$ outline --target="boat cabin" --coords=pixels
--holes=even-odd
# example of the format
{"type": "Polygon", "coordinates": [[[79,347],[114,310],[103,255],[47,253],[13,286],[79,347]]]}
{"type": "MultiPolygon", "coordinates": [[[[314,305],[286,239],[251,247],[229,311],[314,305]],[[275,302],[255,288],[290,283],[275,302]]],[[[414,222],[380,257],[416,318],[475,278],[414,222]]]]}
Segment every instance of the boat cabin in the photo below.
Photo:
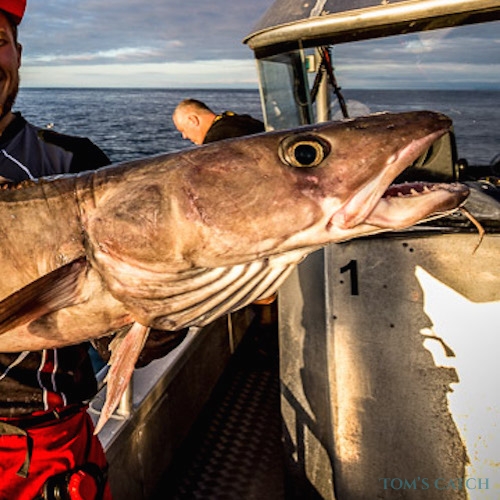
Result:
{"type": "Polygon", "coordinates": [[[268,129],[281,129],[333,119],[344,119],[371,112],[428,109],[448,113],[454,123],[454,131],[433,145],[400,180],[469,181],[476,189],[467,205],[487,234],[481,239],[475,227],[459,213],[409,230],[333,244],[309,256],[279,290],[280,383],[286,468],[289,486],[287,498],[320,498],[342,500],[382,498],[418,498],[428,490],[429,498],[495,498],[500,492],[499,446],[497,425],[500,420],[500,400],[496,386],[500,371],[495,357],[487,354],[500,348],[496,322],[500,313],[499,222],[498,99],[500,2],[493,0],[276,0],[244,41],[253,50],[257,64],[263,112],[268,129]],[[485,64],[476,65],[482,55],[485,64]]]}

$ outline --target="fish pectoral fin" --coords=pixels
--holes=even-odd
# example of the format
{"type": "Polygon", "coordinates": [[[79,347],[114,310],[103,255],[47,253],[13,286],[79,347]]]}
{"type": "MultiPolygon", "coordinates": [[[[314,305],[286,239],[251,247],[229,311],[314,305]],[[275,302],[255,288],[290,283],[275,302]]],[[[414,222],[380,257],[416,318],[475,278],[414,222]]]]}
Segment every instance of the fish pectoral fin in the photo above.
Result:
{"type": "Polygon", "coordinates": [[[112,352],[110,360],[110,369],[107,375],[107,389],[106,400],[101,412],[94,434],[99,432],[110,417],[117,406],[130,381],[135,365],[151,328],[135,322],[126,334],[120,336],[112,341],[110,348],[112,352]]]}
{"type": "Polygon", "coordinates": [[[80,258],[45,275],[10,295],[0,302],[0,334],[35,320],[47,314],[72,305],[80,300],[81,283],[86,274],[88,264],[85,258],[80,258]]]}

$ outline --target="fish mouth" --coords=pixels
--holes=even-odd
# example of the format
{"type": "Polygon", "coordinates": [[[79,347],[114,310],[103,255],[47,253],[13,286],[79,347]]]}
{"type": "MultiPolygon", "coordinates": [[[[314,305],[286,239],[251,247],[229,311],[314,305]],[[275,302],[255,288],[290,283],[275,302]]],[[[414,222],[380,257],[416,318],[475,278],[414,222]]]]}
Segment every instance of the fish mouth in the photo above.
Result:
{"type": "Polygon", "coordinates": [[[413,141],[390,158],[380,173],[354,194],[331,219],[329,225],[336,225],[343,230],[350,230],[362,224],[366,224],[383,229],[402,229],[433,216],[437,216],[448,213],[459,207],[467,198],[469,191],[466,186],[456,183],[439,183],[417,182],[398,184],[390,184],[438,139],[447,133],[450,128],[446,127],[413,141]]]}
{"type": "Polygon", "coordinates": [[[416,223],[449,213],[458,208],[466,199],[469,193],[468,187],[458,183],[440,183],[413,182],[401,184],[391,185],[384,193],[382,197],[367,217],[364,222],[373,226],[390,229],[400,229],[408,227],[416,223]]]}

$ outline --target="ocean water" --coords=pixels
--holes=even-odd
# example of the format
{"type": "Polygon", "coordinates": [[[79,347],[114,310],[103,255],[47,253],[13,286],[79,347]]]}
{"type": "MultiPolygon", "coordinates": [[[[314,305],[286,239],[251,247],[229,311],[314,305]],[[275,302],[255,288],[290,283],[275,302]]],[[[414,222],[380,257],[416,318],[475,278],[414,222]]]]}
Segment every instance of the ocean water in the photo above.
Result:
{"type": "Polygon", "coordinates": [[[178,150],[193,145],[188,141],[183,139],[173,125],[171,115],[176,106],[182,99],[190,97],[203,100],[216,111],[231,109],[236,112],[246,112],[262,117],[258,91],[236,90],[225,91],[219,90],[184,90],[126,89],[25,89],[21,88],[15,106],[29,122],[43,127],[50,126],[57,132],[88,137],[107,153],[113,162],[119,162],[156,154],[178,150]]]}
{"type": "MultiPolygon", "coordinates": [[[[262,120],[262,112],[258,90],[198,89],[21,89],[15,107],[31,122],[42,127],[49,126],[62,133],[87,136],[103,149],[114,163],[166,152],[175,151],[192,146],[191,142],[183,140],[172,124],[171,115],[179,101],[188,97],[196,98],[205,102],[217,112],[231,110],[240,113],[248,113],[262,120]]],[[[424,109],[443,112],[453,119],[459,157],[465,158],[473,165],[488,165],[500,152],[499,111],[500,91],[435,91],[381,90],[343,90],[351,116],[368,112],[391,111],[397,112],[424,109]]],[[[332,106],[335,115],[336,102],[332,106]]]]}

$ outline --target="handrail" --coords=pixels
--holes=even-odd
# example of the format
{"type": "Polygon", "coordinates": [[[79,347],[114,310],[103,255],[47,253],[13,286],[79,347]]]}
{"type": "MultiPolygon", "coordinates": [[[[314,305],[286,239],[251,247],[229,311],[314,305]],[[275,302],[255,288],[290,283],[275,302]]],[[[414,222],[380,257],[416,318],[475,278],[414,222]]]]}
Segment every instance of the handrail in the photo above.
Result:
{"type": "MultiPolygon", "coordinates": [[[[133,408],[133,381],[134,375],[133,373],[128,385],[124,392],[116,409],[111,418],[127,419],[131,415],[133,408]]],[[[97,383],[97,392],[101,390],[107,385],[106,378],[110,368],[110,365],[106,365],[98,371],[95,376],[97,383]]],[[[99,415],[101,410],[94,407],[90,403],[90,410],[99,415]]]]}
{"type": "Polygon", "coordinates": [[[99,391],[106,385],[106,381],[105,381],[108,371],[109,373],[110,366],[107,364],[97,372],[95,376],[97,381],[97,390],[99,391]]]}

